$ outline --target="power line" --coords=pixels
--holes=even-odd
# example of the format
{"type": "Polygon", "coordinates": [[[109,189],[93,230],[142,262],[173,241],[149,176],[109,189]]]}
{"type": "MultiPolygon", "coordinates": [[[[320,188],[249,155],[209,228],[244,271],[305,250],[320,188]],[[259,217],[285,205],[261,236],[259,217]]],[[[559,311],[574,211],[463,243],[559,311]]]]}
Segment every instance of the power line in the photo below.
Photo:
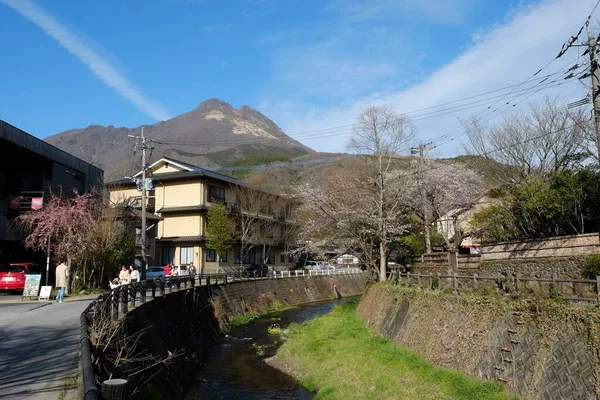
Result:
{"type": "MultiPolygon", "coordinates": [[[[454,113],[484,106],[495,103],[494,99],[503,95],[498,95],[484,99],[455,106],[440,110],[436,112],[424,113],[416,117],[410,119],[411,122],[417,122],[423,120],[440,117],[454,113]]],[[[297,135],[289,137],[293,140],[312,140],[345,135],[353,132],[353,127],[359,124],[352,124],[347,127],[327,132],[321,131],[307,131],[301,138],[297,135]]],[[[233,144],[237,145],[246,144],[266,144],[273,143],[274,138],[249,138],[220,140],[214,140],[210,142],[212,145],[225,144],[233,144]]],[[[175,146],[190,146],[202,143],[198,141],[161,141],[155,140],[156,143],[175,146]]],[[[535,88],[540,83],[536,83],[534,86],[521,89],[515,92],[508,100],[513,100],[535,88]]],[[[550,81],[540,89],[547,89],[562,85],[562,79],[550,81]]],[[[495,92],[503,89],[498,89],[487,93],[495,92]]],[[[482,95],[468,97],[474,98],[482,95]]],[[[552,76],[558,73],[556,73],[547,76],[552,76]]],[[[446,137],[443,134],[441,138],[446,137]]]]}
{"type": "MultiPolygon", "coordinates": [[[[513,103],[509,101],[488,113],[482,117],[475,116],[472,123],[480,121],[484,118],[488,118],[483,122],[488,122],[513,108],[527,99],[543,90],[562,85],[567,81],[574,78],[574,76],[571,77],[563,78],[562,77],[542,84],[540,88],[534,90],[539,83],[522,91],[523,92],[518,95],[506,100],[515,100],[520,97],[526,96],[520,100],[513,103]],[[500,111],[503,107],[507,107],[504,110],[500,111]]],[[[458,131],[462,128],[462,126],[458,126],[438,139],[446,138],[447,140],[437,144],[437,147],[450,142],[467,133],[467,130],[458,131]]],[[[564,74],[572,69],[567,69],[570,64],[567,65],[559,70],[554,74],[564,74]]]]}
{"type": "MultiPolygon", "coordinates": [[[[463,159],[477,158],[482,157],[486,157],[494,153],[516,147],[535,140],[558,133],[574,128],[578,127],[577,123],[569,126],[554,131],[548,132],[532,137],[498,148],[484,152],[476,154],[469,155],[469,154],[463,156],[463,159]]],[[[447,167],[450,164],[441,162],[439,165],[423,168],[422,173],[429,172],[447,167]]],[[[364,185],[357,185],[359,184],[334,190],[332,193],[342,192],[355,189],[364,188],[364,185]]],[[[510,163],[506,165],[511,166],[510,163]]]]}

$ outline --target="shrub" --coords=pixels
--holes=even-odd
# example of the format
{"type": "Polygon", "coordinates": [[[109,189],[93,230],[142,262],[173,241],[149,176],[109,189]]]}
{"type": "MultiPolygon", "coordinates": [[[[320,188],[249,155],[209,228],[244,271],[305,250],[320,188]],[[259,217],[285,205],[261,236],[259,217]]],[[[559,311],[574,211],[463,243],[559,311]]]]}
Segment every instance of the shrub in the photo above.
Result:
{"type": "Polygon", "coordinates": [[[232,329],[237,327],[248,323],[254,320],[259,318],[261,316],[256,312],[249,312],[242,314],[238,314],[233,317],[230,323],[230,326],[232,329]]]}
{"type": "Polygon", "coordinates": [[[586,271],[587,275],[591,278],[595,278],[596,276],[600,276],[600,254],[596,254],[588,258],[586,265],[586,271]]]}

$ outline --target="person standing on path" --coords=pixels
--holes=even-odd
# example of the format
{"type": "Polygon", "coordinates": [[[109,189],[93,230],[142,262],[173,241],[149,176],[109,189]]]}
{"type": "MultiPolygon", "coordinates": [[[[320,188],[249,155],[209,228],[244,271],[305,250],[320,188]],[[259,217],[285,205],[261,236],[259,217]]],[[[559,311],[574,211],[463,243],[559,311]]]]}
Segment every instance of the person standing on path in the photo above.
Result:
{"type": "Polygon", "coordinates": [[[119,280],[120,284],[129,284],[130,282],[130,273],[126,266],[124,265],[122,265],[121,270],[119,274],[119,280]]]}
{"type": "Polygon", "coordinates": [[[57,266],[55,272],[56,276],[55,281],[58,292],[57,299],[58,303],[63,303],[64,299],[65,289],[67,288],[68,284],[69,270],[67,264],[63,262],[57,266]]]}
{"type": "Polygon", "coordinates": [[[197,272],[196,268],[193,263],[190,263],[188,268],[188,272],[191,277],[194,278],[197,272]]]}
{"type": "Polygon", "coordinates": [[[134,265],[130,265],[129,269],[130,275],[130,279],[131,283],[135,283],[139,282],[140,278],[139,270],[138,272],[134,265]]]}

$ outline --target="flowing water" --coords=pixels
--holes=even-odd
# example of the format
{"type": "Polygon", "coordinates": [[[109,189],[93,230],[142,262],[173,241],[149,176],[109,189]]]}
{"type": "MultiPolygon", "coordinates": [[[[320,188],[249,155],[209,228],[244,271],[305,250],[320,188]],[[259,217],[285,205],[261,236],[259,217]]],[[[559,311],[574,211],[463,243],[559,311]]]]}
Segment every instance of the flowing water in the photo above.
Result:
{"type": "Polygon", "coordinates": [[[273,335],[268,332],[269,327],[276,325],[282,329],[286,329],[290,323],[304,321],[329,312],[333,307],[351,299],[351,297],[342,299],[308,304],[289,310],[268,315],[232,331],[222,338],[209,350],[200,368],[198,377],[188,391],[187,399],[222,400],[245,399],[243,400],[312,399],[315,394],[308,391],[292,378],[279,370],[268,365],[264,360],[274,354],[281,343],[280,335],[273,335]]]}

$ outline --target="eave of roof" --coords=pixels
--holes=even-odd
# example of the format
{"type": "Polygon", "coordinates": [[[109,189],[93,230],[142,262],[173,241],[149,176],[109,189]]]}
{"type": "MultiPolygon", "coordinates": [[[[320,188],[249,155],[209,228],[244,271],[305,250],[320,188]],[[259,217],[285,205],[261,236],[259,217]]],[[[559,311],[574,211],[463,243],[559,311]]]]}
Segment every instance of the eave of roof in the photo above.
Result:
{"type": "Polygon", "coordinates": [[[185,236],[167,237],[163,237],[156,240],[156,242],[163,242],[161,243],[168,242],[205,242],[206,239],[204,235],[200,235],[196,236],[185,236]]]}
{"type": "Polygon", "coordinates": [[[168,207],[164,207],[156,211],[158,213],[173,213],[177,212],[198,211],[207,211],[208,209],[209,208],[205,205],[194,205],[190,206],[184,206],[168,207]]]}

